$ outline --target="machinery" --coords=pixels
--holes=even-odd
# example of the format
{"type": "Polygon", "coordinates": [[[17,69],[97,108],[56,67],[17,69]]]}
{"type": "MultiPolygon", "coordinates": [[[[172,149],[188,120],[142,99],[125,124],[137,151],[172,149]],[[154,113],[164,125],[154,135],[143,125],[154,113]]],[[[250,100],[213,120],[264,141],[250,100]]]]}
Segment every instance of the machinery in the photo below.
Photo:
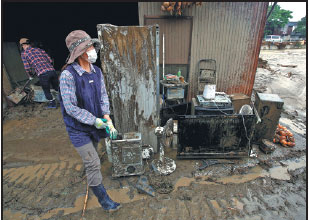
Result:
{"type": "Polygon", "coordinates": [[[249,157],[251,148],[250,143],[254,130],[256,122],[256,118],[255,114],[247,114],[245,115],[237,114],[231,115],[180,115],[178,118],[178,136],[177,159],[218,158],[232,158],[249,157]]]}
{"type": "Polygon", "coordinates": [[[155,129],[155,133],[159,139],[160,147],[160,152],[159,159],[154,159],[152,162],[152,167],[154,170],[156,172],[163,175],[167,175],[170,174],[175,171],[176,167],[176,165],[175,161],[169,158],[164,156],[164,148],[169,147],[171,144],[173,137],[173,133],[174,123],[172,118],[170,118],[164,127],[158,127],[155,129]]]}
{"type": "Polygon", "coordinates": [[[276,129],[279,122],[280,117],[283,107],[284,103],[282,99],[276,94],[255,93],[255,107],[261,119],[261,123],[257,124],[256,127],[253,140],[255,141],[253,142],[261,142],[262,139],[265,139],[272,140],[275,134],[276,129]]]}
{"type": "Polygon", "coordinates": [[[215,98],[213,99],[206,99],[201,95],[197,95],[196,98],[192,98],[191,113],[191,115],[217,115],[228,114],[232,114],[234,113],[234,109],[231,101],[229,97],[223,92],[215,92],[215,98]]]}
{"type": "Polygon", "coordinates": [[[143,153],[141,139],[141,133],[133,132],[123,134],[123,135],[119,134],[117,140],[111,140],[112,164],[113,164],[112,169],[112,177],[128,176],[137,175],[141,175],[144,173],[143,156],[142,158],[143,153]]]}

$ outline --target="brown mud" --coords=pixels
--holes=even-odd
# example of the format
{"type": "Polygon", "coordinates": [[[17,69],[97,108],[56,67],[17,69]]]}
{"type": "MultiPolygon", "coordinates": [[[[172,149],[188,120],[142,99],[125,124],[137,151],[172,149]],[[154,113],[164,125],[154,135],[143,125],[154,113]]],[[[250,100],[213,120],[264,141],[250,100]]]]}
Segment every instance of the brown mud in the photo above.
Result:
{"type": "MultiPolygon", "coordinates": [[[[89,197],[84,219],[90,220],[113,219],[140,220],[156,219],[160,220],[169,219],[197,219],[201,220],[212,219],[264,219],[306,219],[306,185],[307,181],[306,154],[307,145],[306,136],[306,107],[304,102],[296,103],[294,110],[289,98],[299,99],[295,95],[296,89],[280,91],[284,99],[286,108],[279,122],[287,127],[295,135],[296,143],[295,148],[287,148],[277,145],[275,151],[269,155],[262,153],[257,146],[252,146],[258,157],[231,160],[235,164],[220,164],[199,170],[200,160],[176,160],[176,151],[172,149],[166,149],[166,156],[175,160],[177,165],[176,171],[164,179],[173,184],[174,190],[167,194],[156,193],[155,197],[139,193],[135,187],[138,176],[111,179],[111,165],[108,161],[106,153],[102,158],[102,166],[103,182],[111,198],[124,205],[118,212],[110,214],[103,211],[92,192],[89,190],[89,197]]],[[[52,110],[44,110],[45,104],[23,105],[4,110],[3,114],[2,165],[3,219],[22,220],[37,220],[41,219],[58,220],[81,219],[84,200],[86,192],[86,179],[84,178],[82,161],[70,141],[64,125],[60,109],[52,110]]],[[[258,68],[255,89],[262,92],[267,91],[275,93],[281,83],[273,84],[283,79],[291,84],[305,82],[302,78],[306,74],[303,67],[305,51],[299,50],[290,51],[261,53],[261,57],[269,63],[270,67],[280,69],[274,75],[268,70],[258,68]],[[299,64],[292,70],[277,67],[277,63],[284,64],[299,64]],[[284,74],[293,70],[293,76],[287,79],[284,74]]],[[[145,162],[146,171],[145,175],[151,178],[150,161],[145,162]]],[[[99,157],[105,149],[101,142],[98,147],[99,157]]]]}
{"type": "MultiPolygon", "coordinates": [[[[123,208],[112,214],[104,212],[91,191],[89,198],[85,215],[86,220],[104,219],[230,219],[305,219],[306,201],[306,141],[303,136],[295,133],[297,147],[289,149],[277,145],[275,152],[269,156],[264,154],[257,148],[253,148],[259,157],[233,160],[234,164],[221,164],[212,166],[199,171],[200,160],[177,160],[175,150],[167,149],[167,156],[176,160],[177,171],[166,177],[174,186],[174,190],[168,194],[157,194],[154,198],[144,194],[139,194],[134,186],[138,177],[111,178],[111,164],[107,159],[107,155],[103,155],[102,164],[103,181],[112,199],[123,204],[123,208]]],[[[81,159],[70,142],[63,123],[60,109],[52,110],[44,110],[44,104],[32,105],[12,108],[4,113],[3,134],[3,212],[5,219],[80,219],[86,190],[86,181],[83,175],[83,168],[81,159]]],[[[99,144],[99,156],[104,149],[103,145],[99,144]]],[[[151,173],[146,163],[146,176],[151,173]]]]}

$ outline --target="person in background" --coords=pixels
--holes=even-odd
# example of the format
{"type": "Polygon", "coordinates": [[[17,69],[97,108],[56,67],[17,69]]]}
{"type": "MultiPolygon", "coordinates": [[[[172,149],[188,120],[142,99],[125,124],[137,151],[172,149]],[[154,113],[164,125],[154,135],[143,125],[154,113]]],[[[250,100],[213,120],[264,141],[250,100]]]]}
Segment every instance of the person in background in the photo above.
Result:
{"type": "Polygon", "coordinates": [[[32,80],[33,75],[32,70],[34,70],[39,79],[42,88],[44,92],[46,98],[49,102],[47,108],[56,108],[56,102],[50,91],[50,86],[51,84],[54,90],[58,91],[59,86],[58,77],[54,68],[52,64],[52,60],[45,51],[39,48],[35,48],[30,46],[30,40],[26,38],[21,38],[19,42],[22,49],[21,56],[26,72],[29,76],[29,80],[32,80]]]}
{"type": "Polygon", "coordinates": [[[100,139],[110,136],[111,140],[117,138],[117,131],[114,127],[110,118],[109,101],[104,82],[104,78],[102,72],[99,67],[93,65],[97,58],[97,53],[100,48],[100,42],[96,39],[91,39],[89,35],[84,31],[80,30],[74,30],[67,36],[65,41],[70,53],[60,76],[60,90],[59,97],[61,109],[68,134],[72,143],[82,159],[85,169],[88,185],[92,190],[104,210],[111,211],[115,211],[121,207],[119,203],[113,201],[108,195],[102,183],[101,164],[96,148],[100,139]]]}

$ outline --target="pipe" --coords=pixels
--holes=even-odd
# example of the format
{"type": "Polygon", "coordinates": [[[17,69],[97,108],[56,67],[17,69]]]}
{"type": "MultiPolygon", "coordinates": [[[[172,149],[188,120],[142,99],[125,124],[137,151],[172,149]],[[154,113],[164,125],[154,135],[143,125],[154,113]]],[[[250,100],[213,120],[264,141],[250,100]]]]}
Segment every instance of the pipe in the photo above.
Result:
{"type": "Polygon", "coordinates": [[[161,125],[160,124],[160,78],[159,73],[160,75],[159,62],[160,44],[159,42],[160,38],[159,30],[159,26],[157,24],[156,29],[156,64],[157,70],[156,79],[157,83],[156,81],[157,86],[156,91],[157,94],[156,95],[157,113],[158,121],[157,126],[161,125]]]}
{"type": "Polygon", "coordinates": [[[165,57],[165,46],[164,37],[164,33],[163,35],[163,79],[164,81],[165,71],[165,61],[164,63],[165,57]]]}

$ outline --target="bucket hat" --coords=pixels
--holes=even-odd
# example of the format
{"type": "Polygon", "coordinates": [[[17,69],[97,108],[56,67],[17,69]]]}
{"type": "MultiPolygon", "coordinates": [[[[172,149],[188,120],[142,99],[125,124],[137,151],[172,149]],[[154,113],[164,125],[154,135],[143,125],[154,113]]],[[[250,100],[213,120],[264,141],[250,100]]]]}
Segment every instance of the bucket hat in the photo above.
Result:
{"type": "Polygon", "coordinates": [[[101,45],[100,41],[96,38],[91,38],[85,31],[81,30],[75,30],[68,34],[68,35],[65,40],[65,41],[70,53],[66,61],[67,64],[70,64],[74,62],[77,57],[81,56],[92,44],[95,48],[97,53],[100,49],[101,45]]]}
{"type": "Polygon", "coordinates": [[[26,38],[21,38],[19,42],[20,45],[25,44],[29,44],[30,42],[30,40],[26,38]]]}

